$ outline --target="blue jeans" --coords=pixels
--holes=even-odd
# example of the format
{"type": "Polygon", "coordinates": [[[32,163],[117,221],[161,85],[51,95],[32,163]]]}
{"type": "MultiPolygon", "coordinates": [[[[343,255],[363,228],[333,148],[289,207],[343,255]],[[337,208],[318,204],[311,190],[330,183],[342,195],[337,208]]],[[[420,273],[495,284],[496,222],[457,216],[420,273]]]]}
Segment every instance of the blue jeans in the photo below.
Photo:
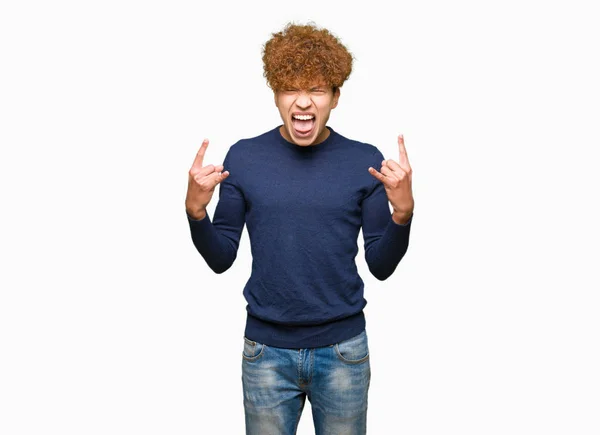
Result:
{"type": "Polygon", "coordinates": [[[367,400],[371,375],[367,335],[364,329],[359,335],[329,346],[303,349],[287,349],[270,346],[244,338],[244,347],[242,357],[242,376],[246,431],[246,435],[291,435],[296,433],[306,397],[310,400],[316,435],[353,435],[366,434],[367,400]]]}

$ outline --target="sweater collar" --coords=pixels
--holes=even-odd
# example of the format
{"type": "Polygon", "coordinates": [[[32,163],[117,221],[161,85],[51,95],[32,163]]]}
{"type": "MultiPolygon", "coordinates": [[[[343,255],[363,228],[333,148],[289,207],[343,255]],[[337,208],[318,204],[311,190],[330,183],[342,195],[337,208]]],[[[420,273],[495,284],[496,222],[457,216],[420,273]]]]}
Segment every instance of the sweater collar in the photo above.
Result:
{"type": "Polygon", "coordinates": [[[337,138],[338,134],[331,127],[327,126],[325,127],[331,132],[326,139],[318,144],[314,145],[306,146],[301,146],[294,143],[290,142],[281,135],[280,130],[282,124],[280,124],[272,131],[277,141],[281,144],[287,147],[300,152],[312,152],[320,150],[326,147],[333,142],[337,138]]]}

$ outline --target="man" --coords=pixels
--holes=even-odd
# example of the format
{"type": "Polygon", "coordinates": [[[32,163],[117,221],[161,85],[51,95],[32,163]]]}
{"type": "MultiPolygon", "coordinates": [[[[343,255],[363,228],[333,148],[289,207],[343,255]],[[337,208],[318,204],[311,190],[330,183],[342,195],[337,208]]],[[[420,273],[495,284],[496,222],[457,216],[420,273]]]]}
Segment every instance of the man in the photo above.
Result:
{"type": "Polygon", "coordinates": [[[222,165],[202,165],[208,142],[204,141],[190,170],[186,207],[193,243],[213,272],[225,272],[235,260],[243,227],[247,223],[253,259],[252,273],[243,290],[247,305],[247,317],[242,356],[242,376],[247,434],[294,434],[307,396],[311,403],[316,434],[366,434],[367,400],[371,374],[364,308],[364,285],[354,261],[358,251],[357,238],[362,226],[366,259],[370,272],[381,281],[391,275],[407,250],[414,203],[411,186],[412,172],[401,135],[398,139],[399,160],[385,159],[375,146],[348,139],[327,126],[330,113],[338,104],[341,87],[352,70],[352,55],[330,31],[313,26],[289,24],[265,44],[263,54],[265,76],[274,96],[283,124],[257,137],[241,140],[230,147],[222,165]],[[212,221],[205,210],[217,184],[221,184],[219,198],[212,221]]]}

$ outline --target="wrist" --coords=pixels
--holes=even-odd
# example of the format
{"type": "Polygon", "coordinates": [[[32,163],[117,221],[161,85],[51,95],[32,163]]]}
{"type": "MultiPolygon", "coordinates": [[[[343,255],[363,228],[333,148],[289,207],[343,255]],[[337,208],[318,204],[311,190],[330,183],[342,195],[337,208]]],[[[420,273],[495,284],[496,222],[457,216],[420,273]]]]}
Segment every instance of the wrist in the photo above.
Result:
{"type": "Polygon", "coordinates": [[[192,219],[197,220],[201,220],[205,218],[206,216],[206,210],[201,210],[194,212],[189,211],[191,210],[186,210],[187,213],[192,219]]]}
{"type": "Polygon", "coordinates": [[[412,211],[411,213],[398,213],[395,212],[392,214],[392,218],[395,223],[399,225],[405,225],[410,219],[412,215],[412,211]]]}

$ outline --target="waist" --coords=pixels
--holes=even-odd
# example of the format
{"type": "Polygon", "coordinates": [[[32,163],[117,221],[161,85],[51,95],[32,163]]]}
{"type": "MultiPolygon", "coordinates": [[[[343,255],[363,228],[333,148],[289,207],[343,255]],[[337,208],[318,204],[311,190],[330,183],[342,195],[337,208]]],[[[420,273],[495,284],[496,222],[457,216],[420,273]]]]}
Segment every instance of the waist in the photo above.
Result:
{"type": "Polygon", "coordinates": [[[272,346],[286,348],[310,348],[328,346],[352,337],[362,332],[366,326],[366,320],[362,308],[360,311],[350,316],[328,322],[312,325],[288,325],[266,321],[247,313],[245,335],[248,339],[272,346]]]}

